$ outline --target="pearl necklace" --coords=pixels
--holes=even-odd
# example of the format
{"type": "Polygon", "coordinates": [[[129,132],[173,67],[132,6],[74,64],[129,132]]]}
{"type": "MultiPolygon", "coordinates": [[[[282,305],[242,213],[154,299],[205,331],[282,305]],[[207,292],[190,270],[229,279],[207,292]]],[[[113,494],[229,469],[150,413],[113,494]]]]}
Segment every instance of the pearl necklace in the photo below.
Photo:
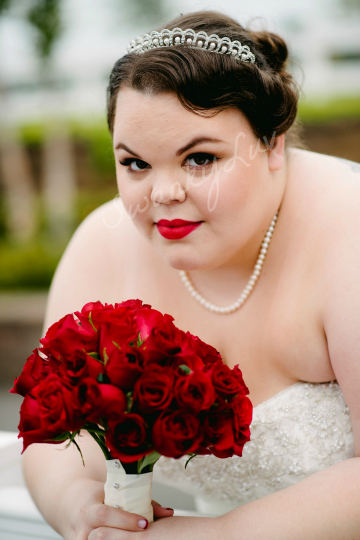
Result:
{"type": "Polygon", "coordinates": [[[246,286],[238,299],[231,305],[224,307],[220,307],[213,304],[208,301],[197,292],[184,269],[179,271],[180,276],[185,286],[192,296],[203,306],[211,311],[223,314],[231,313],[239,309],[245,302],[252,291],[260,275],[261,271],[268,249],[274,230],[278,215],[277,211],[262,242],[260,252],[255,265],[254,270],[246,286]]]}

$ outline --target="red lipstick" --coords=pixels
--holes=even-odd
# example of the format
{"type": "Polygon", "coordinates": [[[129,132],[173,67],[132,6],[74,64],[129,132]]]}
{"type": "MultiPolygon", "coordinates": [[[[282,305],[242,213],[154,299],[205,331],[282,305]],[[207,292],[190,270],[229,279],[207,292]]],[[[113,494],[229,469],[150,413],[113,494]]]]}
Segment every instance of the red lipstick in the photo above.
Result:
{"type": "Polygon", "coordinates": [[[159,233],[165,238],[171,240],[175,240],[180,239],[186,236],[201,225],[202,222],[192,222],[179,219],[171,220],[172,221],[162,219],[156,223],[159,233]]]}

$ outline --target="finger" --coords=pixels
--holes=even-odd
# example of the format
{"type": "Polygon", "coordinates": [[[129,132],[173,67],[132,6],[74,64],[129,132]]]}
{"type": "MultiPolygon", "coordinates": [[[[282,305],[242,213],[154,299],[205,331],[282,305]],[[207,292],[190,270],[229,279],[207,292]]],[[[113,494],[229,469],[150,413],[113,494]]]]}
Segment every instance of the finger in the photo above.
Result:
{"type": "Polygon", "coordinates": [[[92,528],[96,529],[102,527],[110,527],[135,532],[144,531],[148,526],[148,521],[143,516],[132,513],[103,504],[97,504],[95,505],[91,505],[87,510],[87,521],[92,528]]]}
{"type": "Polygon", "coordinates": [[[174,514],[174,510],[172,508],[168,508],[161,506],[158,502],[154,501],[152,501],[153,508],[154,512],[154,519],[160,519],[166,517],[170,517],[174,514]]]}

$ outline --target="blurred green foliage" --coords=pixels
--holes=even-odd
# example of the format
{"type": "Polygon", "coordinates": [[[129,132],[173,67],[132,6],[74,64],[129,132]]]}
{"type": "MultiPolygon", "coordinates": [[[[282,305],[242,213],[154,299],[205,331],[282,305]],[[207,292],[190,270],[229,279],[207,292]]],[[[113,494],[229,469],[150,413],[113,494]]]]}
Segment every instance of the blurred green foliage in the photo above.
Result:
{"type": "Polygon", "coordinates": [[[360,96],[347,97],[349,96],[320,100],[300,100],[299,105],[299,118],[303,124],[328,123],[338,120],[359,119],[360,117],[360,96]]]}
{"type": "Polygon", "coordinates": [[[65,248],[65,245],[54,245],[54,242],[46,242],[36,239],[34,241],[21,245],[4,240],[0,241],[0,290],[31,289],[41,289],[48,288],[56,267],[65,248]]]}
{"type": "MultiPolygon", "coordinates": [[[[25,243],[16,243],[9,240],[5,235],[4,208],[0,203],[0,230],[2,234],[0,240],[0,290],[33,289],[47,289],[50,285],[53,274],[67,244],[67,240],[62,242],[50,237],[46,228],[46,224],[43,212],[39,202],[39,228],[38,233],[34,239],[25,243]]],[[[76,219],[75,228],[95,209],[115,197],[116,193],[116,186],[99,190],[83,189],[78,192],[76,199],[76,219]]]]}

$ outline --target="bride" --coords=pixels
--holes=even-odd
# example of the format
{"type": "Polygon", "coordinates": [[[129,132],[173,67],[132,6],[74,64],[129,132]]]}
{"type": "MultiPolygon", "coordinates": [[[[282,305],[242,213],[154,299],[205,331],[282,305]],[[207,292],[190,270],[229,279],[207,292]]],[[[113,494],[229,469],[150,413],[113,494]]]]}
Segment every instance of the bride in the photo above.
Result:
{"type": "Polygon", "coordinates": [[[200,512],[218,517],[172,517],[172,511],[153,503],[157,520],[148,526],[143,517],[103,505],[104,461],[96,444],[84,436],[80,441],[87,466],[83,468],[76,451],[59,452],[53,445],[31,445],[24,454],[25,474],[30,491],[46,519],[66,540],[131,539],[168,540],[238,538],[269,540],[360,539],[360,330],[360,281],[359,277],[360,183],[356,164],[295,148],[289,131],[296,118],[297,90],[290,74],[286,71],[287,47],[278,35],[247,30],[229,18],[213,11],[183,15],[165,26],[170,31],[141,38],[130,44],[130,52],[115,64],[108,89],[108,121],[113,138],[119,198],[99,208],[82,223],[70,243],[54,276],[44,328],[90,301],[113,303],[136,297],[175,317],[175,324],[216,347],[230,368],[239,362],[254,406],[251,441],[245,446],[243,457],[220,460],[208,455],[193,459],[185,472],[183,461],[162,458],[153,471],[162,481],[171,483],[195,495],[200,512]]]}

